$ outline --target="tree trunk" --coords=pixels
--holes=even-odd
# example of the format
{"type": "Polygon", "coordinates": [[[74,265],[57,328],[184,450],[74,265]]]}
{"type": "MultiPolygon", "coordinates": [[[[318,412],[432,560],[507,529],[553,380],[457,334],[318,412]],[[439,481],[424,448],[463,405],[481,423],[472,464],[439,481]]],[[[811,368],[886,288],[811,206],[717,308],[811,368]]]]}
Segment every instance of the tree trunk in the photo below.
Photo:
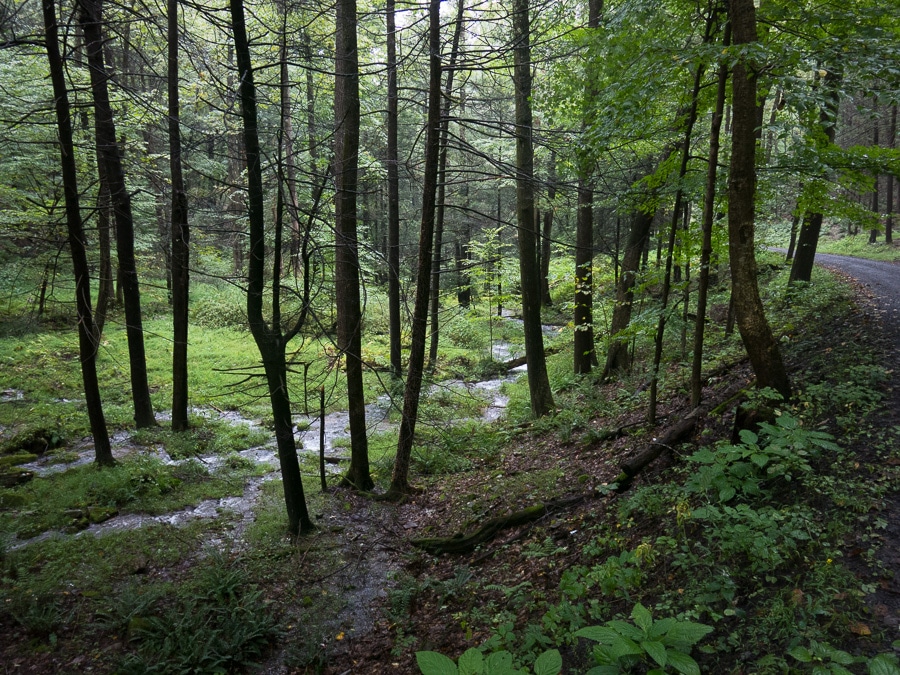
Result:
{"type": "MultiPolygon", "coordinates": [[[[592,365],[596,360],[594,352],[593,309],[593,191],[592,178],[594,159],[586,149],[580,153],[577,199],[575,266],[575,277],[573,359],[574,374],[590,374],[592,365]]],[[[602,0],[589,0],[588,28],[592,30],[598,28],[603,5],[602,0]]],[[[586,98],[593,98],[595,94],[594,86],[587,85],[586,98]]],[[[582,132],[588,124],[590,118],[586,109],[582,121],[582,132]]]]}
{"type": "Polygon", "coordinates": [[[528,365],[527,372],[532,412],[535,417],[540,417],[550,412],[554,406],[545,360],[540,312],[540,274],[537,264],[537,234],[534,215],[534,160],[532,140],[533,123],[531,105],[531,67],[529,0],[513,0],[515,119],[516,149],[516,201],[520,278],[525,348],[528,365]]]}
{"type": "Polygon", "coordinates": [[[585,178],[579,178],[577,193],[578,197],[578,205],[576,231],[575,272],[574,329],[574,374],[590,374],[594,347],[592,313],[593,296],[592,279],[593,247],[593,189],[585,178]]]}
{"type": "MultiPolygon", "coordinates": [[[[876,223],[880,222],[880,211],[879,174],[874,175],[874,182],[871,205],[871,209],[876,219],[876,223]]],[[[877,116],[877,96],[873,102],[876,115],[873,121],[873,126],[872,145],[877,148],[880,142],[879,133],[880,121],[877,116]]],[[[878,234],[878,226],[871,228],[869,239],[870,244],[876,243],[878,234]]]]}
{"type": "Polygon", "coordinates": [[[343,482],[359,490],[369,490],[374,484],[370,475],[365,419],[365,407],[361,353],[361,318],[357,223],[357,197],[360,111],[358,58],[356,27],[356,0],[338,0],[336,7],[336,54],[335,111],[337,127],[335,137],[335,233],[336,239],[335,260],[338,348],[346,360],[349,423],[351,442],[351,462],[343,482]]]}
{"type": "MultiPolygon", "coordinates": [[[[893,244],[892,234],[893,226],[894,200],[894,175],[888,172],[886,182],[886,209],[887,215],[885,223],[885,244],[893,244]]],[[[897,110],[898,106],[895,103],[891,108],[891,118],[889,130],[889,142],[888,147],[892,150],[896,148],[897,121],[897,110]]]]}
{"type": "MultiPolygon", "coordinates": [[[[288,529],[293,534],[303,534],[315,529],[307,510],[294,437],[290,402],[286,378],[285,346],[287,341],[281,333],[280,322],[274,320],[270,329],[263,317],[263,306],[265,251],[264,202],[256,102],[256,92],[245,25],[242,0],[231,0],[230,9],[239,76],[241,112],[244,128],[244,147],[247,165],[248,186],[249,260],[247,306],[249,326],[262,358],[272,410],[288,520],[288,529]]],[[[272,282],[278,286],[277,276],[272,282]]],[[[277,297],[272,306],[277,306],[277,297]]]]}
{"type": "Polygon", "coordinates": [[[553,305],[549,287],[549,265],[552,252],[552,240],[554,205],[554,201],[556,197],[556,153],[551,150],[550,167],[549,165],[547,195],[549,204],[544,214],[543,223],[543,230],[541,238],[542,249],[540,275],[541,279],[541,301],[542,307],[549,307],[553,305]]]}
{"type": "Polygon", "coordinates": [[[430,370],[436,366],[438,346],[440,293],[444,222],[445,218],[446,168],[448,150],[449,120],[456,61],[458,56],[460,38],[462,34],[465,4],[463,0],[458,0],[456,22],[447,71],[447,79],[444,91],[444,103],[441,115],[441,124],[437,186],[436,218],[435,223],[433,261],[431,279],[431,330],[428,362],[430,370]]]}
{"type": "Polygon", "coordinates": [[[610,330],[610,340],[603,375],[603,380],[617,373],[628,373],[631,368],[631,359],[629,351],[629,337],[621,334],[629,326],[633,305],[635,284],[642,257],[647,248],[649,237],[655,214],[639,209],[632,216],[632,221],[622,260],[610,330]]]}
{"type": "MultiPolygon", "coordinates": [[[[755,160],[757,141],[757,106],[756,77],[753,64],[748,64],[746,58],[742,58],[734,65],[732,82],[733,120],[728,209],[730,257],[732,272],[732,294],[736,318],[742,339],[760,388],[771,387],[786,399],[790,398],[791,388],[778,345],[767,322],[758,289],[754,233],[756,180],[755,160]]],[[[730,13],[734,45],[744,45],[756,42],[756,21],[753,0],[730,0],[730,13]]]]}
{"type": "Polygon", "coordinates": [[[173,341],[173,376],[172,427],[175,432],[188,429],[188,367],[187,358],[188,336],[189,266],[189,243],[188,204],[182,169],[179,106],[178,21],[178,0],[168,0],[168,120],[172,206],[171,226],[172,238],[172,299],[174,332],[173,341]]]}
{"type": "MultiPolygon", "coordinates": [[[[823,219],[823,213],[807,211],[803,216],[797,240],[797,245],[789,279],[790,284],[800,281],[809,282],[811,278],[811,274],[823,219]]],[[[842,77],[839,71],[829,70],[825,75],[823,85],[825,92],[826,102],[820,113],[819,123],[823,130],[829,144],[834,143],[839,101],[839,83],[842,77]]]]}
{"type": "MultiPolygon", "coordinates": [[[[702,397],[702,365],[707,302],[710,279],[710,269],[712,253],[712,232],[714,221],[718,163],[721,129],[727,85],[728,71],[727,65],[723,63],[719,66],[715,105],[711,122],[706,184],[702,217],[702,237],[700,267],[697,296],[696,318],[694,336],[691,381],[691,405],[695,408],[700,404],[702,397]]],[[[726,49],[730,44],[730,23],[725,28],[723,45],[726,49]]]]}
{"type": "Polygon", "coordinates": [[[396,43],[395,0],[387,0],[387,68],[388,84],[387,97],[388,101],[387,122],[388,236],[387,260],[388,264],[388,281],[390,352],[391,375],[395,378],[400,378],[402,373],[401,340],[401,315],[399,271],[400,259],[399,171],[398,144],[398,97],[396,43]]]}
{"type": "Polygon", "coordinates": [[[139,428],[154,426],[155,420],[150,397],[144,347],[139,285],[134,252],[134,226],[130,199],[121,162],[107,86],[108,76],[103,60],[102,0],[79,0],[80,8],[79,19],[84,31],[95,114],[96,135],[99,147],[98,153],[104,164],[115,215],[119,266],[121,272],[135,424],[139,428]]]}
{"type": "Polygon", "coordinates": [[[64,67],[59,48],[58,27],[54,0],[43,0],[42,5],[47,55],[54,95],[57,126],[60,143],[60,153],[67,228],[76,286],[76,310],[78,318],[79,352],[86,403],[95,449],[95,460],[98,465],[110,465],[114,463],[103,411],[96,368],[96,358],[99,333],[95,330],[91,308],[90,279],[79,201],[79,196],[69,101],[65,81],[64,67]]]}
{"type": "MultiPolygon", "coordinates": [[[[697,118],[698,100],[705,64],[700,63],[697,67],[694,78],[688,115],[685,125],[680,164],[677,179],[677,187],[668,237],[660,312],[654,344],[654,357],[651,369],[650,396],[648,418],[650,425],[655,424],[658,393],[658,375],[661,362],[667,315],[668,301],[671,288],[673,258],[676,241],[678,223],[683,211],[683,183],[687,173],[693,128],[697,118]]],[[[714,15],[711,11],[707,18],[703,43],[709,43],[714,21],[714,15]]]]}
{"type": "Polygon", "coordinates": [[[421,223],[420,230],[415,303],[412,320],[412,340],[395,463],[387,498],[393,500],[404,499],[411,491],[408,479],[410,458],[413,445],[424,366],[427,331],[435,213],[441,127],[440,95],[441,79],[440,48],[440,0],[430,0],[429,11],[429,88],[421,223]]]}

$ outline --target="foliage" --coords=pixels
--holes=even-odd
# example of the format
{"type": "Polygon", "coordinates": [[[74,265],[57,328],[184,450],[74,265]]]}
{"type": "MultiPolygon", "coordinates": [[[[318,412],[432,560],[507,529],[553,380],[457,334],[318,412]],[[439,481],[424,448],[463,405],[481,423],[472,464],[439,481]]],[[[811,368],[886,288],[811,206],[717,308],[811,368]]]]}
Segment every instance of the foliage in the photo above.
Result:
{"type": "Polygon", "coordinates": [[[710,626],[669,618],[654,621],[650,612],[639,603],[634,606],[631,615],[634,624],[618,620],[610,620],[603,626],[586,627],[576,632],[575,636],[589,639],[600,644],[594,649],[594,657],[598,666],[588,671],[591,675],[612,675],[623,672],[628,672],[640,662],[655,664],[660,668],[654,668],[648,672],[657,673],[673,672],[670,668],[684,675],[700,675],[700,668],[690,654],[691,649],[714,629],[710,626]]]}
{"type": "Polygon", "coordinates": [[[549,650],[544,652],[533,661],[531,671],[514,668],[513,655],[505,651],[495,652],[486,656],[476,649],[469,649],[460,656],[458,665],[447,657],[437,652],[421,651],[416,653],[416,659],[422,675],[524,675],[529,671],[537,675],[559,675],[562,665],[562,658],[557,650],[549,650]]]}

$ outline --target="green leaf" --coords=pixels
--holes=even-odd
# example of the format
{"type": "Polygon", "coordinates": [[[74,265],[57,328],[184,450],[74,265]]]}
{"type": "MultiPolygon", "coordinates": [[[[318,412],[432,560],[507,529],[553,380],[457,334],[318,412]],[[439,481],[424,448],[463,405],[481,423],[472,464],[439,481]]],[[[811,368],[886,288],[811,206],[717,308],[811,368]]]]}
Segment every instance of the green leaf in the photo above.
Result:
{"type": "Polygon", "coordinates": [[[459,658],[458,667],[459,675],[482,675],[483,671],[483,657],[480,651],[474,648],[470,648],[459,658]]]}
{"type": "Polygon", "coordinates": [[[627,622],[619,620],[609,620],[606,625],[613,629],[617,633],[622,636],[635,640],[640,640],[644,638],[644,632],[633,625],[627,622]]]}
{"type": "Polygon", "coordinates": [[[879,654],[868,662],[868,671],[869,675],[900,675],[900,667],[898,667],[896,657],[891,654],[879,654]]]}
{"type": "Polygon", "coordinates": [[[666,647],[661,642],[648,640],[640,642],[640,645],[658,665],[665,667],[667,663],[667,654],[666,647]]]}
{"type": "Polygon", "coordinates": [[[677,619],[670,617],[668,617],[655,621],[651,629],[648,634],[648,637],[652,639],[665,635],[674,625],[678,623],[677,619]]]}
{"type": "Polygon", "coordinates": [[[516,672],[513,668],[513,659],[512,654],[507,651],[500,651],[491,654],[486,657],[484,661],[484,672],[493,675],[505,675],[516,672]]]}
{"type": "Polygon", "coordinates": [[[728,486],[719,491],[719,500],[722,502],[727,502],[735,496],[736,492],[735,488],[731,486],[728,486]]]}
{"type": "Polygon", "coordinates": [[[585,675],[620,675],[621,669],[617,666],[607,665],[602,666],[597,666],[589,670],[585,675]]]}
{"type": "Polygon", "coordinates": [[[456,666],[451,659],[444,655],[433,651],[420,651],[416,653],[417,663],[421,671],[422,675],[458,675],[458,671],[456,666]]]}
{"type": "Polygon", "coordinates": [[[636,625],[640,627],[646,635],[653,623],[651,614],[641,603],[637,603],[633,609],[631,615],[636,625]]]}
{"type": "Polygon", "coordinates": [[[767,455],[759,453],[753,453],[750,457],[751,461],[755,464],[761,468],[765,467],[769,460],[770,459],[767,455]]]}
{"type": "Polygon", "coordinates": [[[682,621],[677,623],[667,632],[663,640],[664,644],[692,646],[701,640],[708,634],[713,631],[712,627],[707,625],[688,621],[682,621]]]}
{"type": "Polygon", "coordinates": [[[803,646],[797,646],[788,650],[787,653],[794,658],[803,663],[811,663],[813,659],[813,656],[807,648],[803,646]]]}
{"type": "Polygon", "coordinates": [[[682,652],[672,650],[668,652],[668,659],[671,666],[676,670],[683,675],[700,675],[701,672],[697,663],[691,656],[682,652]]]}
{"type": "Polygon", "coordinates": [[[563,665],[561,656],[559,650],[553,649],[545,652],[537,658],[533,666],[534,675],[559,675],[563,665]]]}

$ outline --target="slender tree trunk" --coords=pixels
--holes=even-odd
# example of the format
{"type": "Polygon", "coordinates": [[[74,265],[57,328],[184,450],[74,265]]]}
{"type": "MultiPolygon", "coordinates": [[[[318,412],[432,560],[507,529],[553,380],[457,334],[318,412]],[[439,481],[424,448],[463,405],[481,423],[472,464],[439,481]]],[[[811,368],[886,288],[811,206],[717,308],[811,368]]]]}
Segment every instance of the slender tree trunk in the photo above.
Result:
{"type": "Polygon", "coordinates": [[[440,46],[440,0],[429,0],[429,88],[422,207],[415,303],[412,320],[412,339],[397,450],[391,483],[387,495],[388,499],[397,500],[403,499],[411,490],[408,480],[410,458],[414,439],[422,380],[424,373],[433,243],[441,127],[440,95],[441,81],[440,46]]]}
{"type": "Polygon", "coordinates": [[[533,126],[531,103],[531,67],[529,0],[513,0],[513,20],[516,157],[516,201],[520,278],[522,301],[525,348],[528,368],[527,372],[532,412],[535,417],[541,417],[555,408],[546,367],[540,312],[540,274],[537,265],[537,249],[538,237],[534,215],[534,160],[532,140],[533,126]]]}
{"type": "Polygon", "coordinates": [[[449,61],[446,67],[447,77],[444,93],[441,117],[441,126],[437,188],[436,219],[435,223],[433,261],[431,279],[431,330],[428,363],[431,370],[436,364],[438,347],[440,295],[443,236],[446,206],[446,167],[448,150],[449,120],[455,71],[464,19],[465,0],[458,0],[456,22],[449,61]]]}
{"type": "Polygon", "coordinates": [[[374,484],[370,474],[365,419],[365,406],[361,352],[361,315],[357,223],[357,202],[360,111],[358,58],[356,29],[357,19],[356,0],[338,0],[336,6],[336,56],[335,111],[337,128],[335,138],[335,234],[336,238],[335,272],[338,334],[338,348],[345,359],[348,395],[348,408],[351,443],[351,461],[343,482],[359,490],[369,490],[374,484]]]}
{"type": "Polygon", "coordinates": [[[398,378],[402,375],[400,281],[399,277],[400,255],[399,171],[398,144],[398,96],[396,42],[395,0],[387,0],[387,52],[388,100],[387,123],[388,233],[388,282],[390,353],[391,373],[393,377],[398,378]]]}
{"type": "Polygon", "coordinates": [[[551,150],[550,166],[549,164],[547,196],[549,204],[544,214],[543,223],[543,230],[541,238],[542,249],[540,275],[541,279],[541,303],[544,308],[552,306],[549,284],[549,265],[552,252],[552,241],[554,206],[554,201],[556,197],[556,183],[557,179],[556,168],[556,152],[551,150]]]}
{"type": "Polygon", "coordinates": [[[594,347],[592,309],[593,300],[592,279],[593,247],[593,188],[585,178],[579,178],[578,187],[578,205],[576,231],[575,274],[574,327],[574,374],[590,374],[594,347]]]}
{"type": "MultiPolygon", "coordinates": [[[[98,245],[100,256],[97,303],[95,315],[94,314],[96,328],[98,335],[102,335],[109,307],[115,302],[115,293],[114,276],[111,253],[111,236],[112,227],[110,217],[110,205],[108,185],[104,177],[100,175],[97,205],[98,221],[98,245]]],[[[98,174],[103,163],[98,161],[98,174]]]]}
{"type": "MultiPolygon", "coordinates": [[[[790,398],[791,388],[778,345],[767,322],[758,290],[754,232],[756,183],[757,109],[756,74],[753,66],[741,57],[734,66],[732,79],[733,121],[728,210],[730,257],[732,273],[732,294],[738,326],[760,388],[771,387],[786,399],[790,398]]],[[[753,44],[757,40],[755,10],[752,0],[730,0],[730,17],[735,45],[753,44]]]]}
{"type": "MultiPolygon", "coordinates": [[[[288,529],[293,534],[303,534],[315,529],[307,510],[294,437],[289,395],[287,385],[285,351],[287,339],[282,335],[277,310],[271,327],[267,326],[263,316],[263,307],[265,251],[264,202],[255,87],[249,48],[247,39],[242,0],[230,0],[230,9],[239,76],[241,112],[244,129],[243,137],[247,166],[248,185],[249,261],[247,307],[249,325],[263,362],[273,416],[288,520],[288,529]]],[[[273,300],[273,307],[278,308],[277,295],[273,300]]],[[[274,288],[278,286],[278,276],[273,279],[274,288]]]]}
{"type": "MultiPolygon", "coordinates": [[[[880,205],[879,182],[880,177],[877,173],[874,177],[874,184],[871,205],[871,209],[876,218],[876,222],[880,222],[880,205]]],[[[875,110],[876,116],[874,120],[872,142],[873,146],[877,148],[880,143],[879,135],[880,125],[880,121],[877,116],[877,96],[873,102],[875,110]]],[[[876,225],[870,232],[869,241],[870,245],[876,243],[878,234],[878,227],[876,225]]]]}
{"type": "MultiPolygon", "coordinates": [[[[696,318],[694,336],[691,381],[691,405],[696,408],[702,400],[702,368],[708,292],[710,281],[710,270],[712,254],[712,232],[714,221],[718,163],[721,130],[727,86],[728,72],[727,64],[722,63],[719,68],[717,82],[716,98],[710,129],[710,140],[704,201],[701,226],[702,234],[700,268],[698,285],[696,318]]],[[[727,48],[730,44],[730,23],[725,28],[723,46],[727,48]]]]}
{"type": "MultiPolygon", "coordinates": [[[[893,244],[893,224],[894,202],[894,175],[888,172],[886,182],[886,207],[887,215],[885,225],[885,244],[893,244]]],[[[889,130],[889,140],[888,147],[892,150],[896,148],[897,123],[897,110],[898,106],[895,103],[891,108],[891,118],[889,130]]]]}
{"type": "Polygon", "coordinates": [[[103,59],[102,0],[80,0],[80,21],[84,31],[95,114],[96,135],[99,141],[99,153],[105,166],[116,223],[118,258],[122,279],[133,403],[135,422],[138,428],[155,426],[155,419],[151,402],[147,375],[143,334],[139,286],[134,251],[134,226],[130,199],[121,162],[107,86],[108,76],[103,59]]]}
{"type": "Polygon", "coordinates": [[[60,152],[67,228],[76,286],[76,310],[78,318],[79,352],[88,415],[95,448],[95,460],[98,465],[108,466],[114,463],[103,411],[96,368],[96,358],[99,334],[94,325],[91,308],[90,278],[80,208],[70,109],[62,59],[59,48],[58,27],[54,0],[43,0],[42,5],[47,56],[54,94],[56,119],[60,145],[60,152]]]}
{"type": "Polygon", "coordinates": [[[188,342],[189,252],[188,202],[182,171],[179,100],[178,25],[178,0],[168,0],[168,120],[172,207],[171,225],[172,237],[172,297],[174,336],[173,343],[173,378],[172,427],[176,432],[188,429],[188,373],[187,352],[188,342]]]}
{"type": "MultiPolygon", "coordinates": [[[[800,281],[810,282],[812,270],[824,215],[820,212],[806,211],[802,219],[789,279],[790,284],[800,281]]],[[[838,86],[842,77],[840,71],[830,69],[826,74],[822,85],[825,90],[826,103],[820,112],[819,122],[825,134],[828,143],[834,143],[839,101],[839,90],[838,86]]]]}
{"type": "Polygon", "coordinates": [[[632,221],[622,260],[610,330],[610,340],[603,375],[603,380],[615,374],[630,372],[631,366],[631,356],[629,350],[630,338],[622,333],[630,325],[634,296],[634,288],[642,257],[648,248],[650,234],[655,214],[640,209],[632,215],[632,221]]]}
{"type": "MultiPolygon", "coordinates": [[[[648,422],[655,425],[658,394],[658,375],[661,362],[667,315],[668,300],[671,288],[673,257],[676,240],[678,223],[683,211],[683,182],[687,173],[693,128],[696,123],[699,93],[705,66],[700,64],[695,73],[688,116],[685,126],[680,165],[677,179],[678,183],[668,237],[660,312],[654,344],[654,357],[651,371],[650,394],[648,422]]],[[[712,11],[707,18],[703,43],[709,43],[714,21],[714,15],[712,11]]]]}
{"type": "MultiPolygon", "coordinates": [[[[594,160],[587,151],[582,151],[579,161],[580,166],[579,170],[577,194],[578,204],[576,226],[574,322],[573,356],[575,374],[585,374],[590,373],[592,365],[596,359],[594,353],[593,309],[593,192],[592,177],[594,160]]],[[[588,29],[598,29],[603,6],[602,0],[589,0],[588,29]]],[[[587,85],[586,98],[594,98],[596,94],[593,86],[587,85]]],[[[587,110],[582,121],[583,129],[589,123],[587,110]]]]}

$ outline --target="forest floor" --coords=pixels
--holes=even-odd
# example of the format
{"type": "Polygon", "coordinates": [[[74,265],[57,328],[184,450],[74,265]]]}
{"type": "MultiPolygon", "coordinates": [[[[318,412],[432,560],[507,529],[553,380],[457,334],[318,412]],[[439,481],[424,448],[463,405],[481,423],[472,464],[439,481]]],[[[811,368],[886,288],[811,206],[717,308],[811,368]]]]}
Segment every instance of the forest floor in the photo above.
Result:
{"type": "MultiPolygon", "coordinates": [[[[546,648],[559,647],[567,674],[586,672],[593,663],[588,643],[572,636],[581,627],[631,615],[636,602],[651,608],[655,617],[676,616],[710,625],[715,631],[694,655],[703,673],[803,673],[816,663],[864,672],[864,660],[891,651],[900,634],[900,465],[900,390],[894,370],[900,351],[900,266],[822,256],[821,260],[852,277],[853,294],[806,296],[805,319],[791,323],[789,297],[778,310],[785,357],[798,397],[781,419],[802,416],[808,427],[791,431],[800,443],[830,432],[843,449],[810,455],[793,466],[794,482],[777,478],[749,486],[766,493],[765,502],[728,512],[735,518],[755,514],[759,523],[742,531],[700,515],[702,498],[714,505],[717,499],[687,490],[700,451],[732,440],[736,409],[754,380],[738,346],[707,377],[703,398],[714,409],[626,486],[618,485],[622,462],[643,451],[690,413],[682,362],[666,364],[666,386],[655,426],[646,425],[646,381],[601,384],[592,379],[576,380],[557,393],[562,408],[554,418],[516,425],[505,422],[467,427],[446,423],[442,445],[418,464],[418,493],[399,506],[341,489],[308,495],[318,531],[295,541],[283,535],[283,502],[278,481],[260,482],[259,466],[233,458],[235,470],[253,470],[255,478],[235,473],[236,487],[253,484],[254,514],[220,509],[176,527],[157,522],[117,538],[72,537],[8,555],[3,579],[6,608],[0,608],[0,673],[175,672],[249,672],[339,675],[419,674],[415,652],[431,649],[455,659],[472,646],[509,650],[525,666],[546,648]],[[485,521],[542,504],[558,506],[526,524],[502,530],[470,552],[433,554],[416,545],[415,540],[473,532],[485,521]],[[801,664],[793,655],[825,643],[833,650],[801,664]],[[23,588],[36,588],[38,581],[53,590],[17,606],[23,588]]],[[[164,475],[143,470],[140,481],[162,481],[164,475]]],[[[381,484],[390,466],[374,463],[381,484]]],[[[748,492],[722,504],[747,501],[748,492]]]]}
{"type": "MultiPolygon", "coordinates": [[[[657,427],[645,428],[643,409],[630,409],[619,417],[593,419],[594,432],[563,439],[559,434],[514,429],[511,450],[473,470],[426,483],[421,493],[402,506],[372,514],[368,501],[353,496],[354,510],[374,519],[381,536],[368,551],[392,559],[384,567],[395,570],[374,624],[360,634],[348,633],[333,643],[324,662],[290,671],[342,675],[353,673],[419,673],[413,652],[432,649],[454,658],[508,628],[502,621],[512,619],[516,626],[526,625],[543,597],[554,595],[566,571],[592,564],[592,555],[584,550],[598,531],[623,530],[619,504],[625,495],[600,490],[574,506],[521,527],[509,529],[469,554],[432,556],[409,545],[418,536],[445,536],[472,531],[485,518],[518,511],[546,500],[587,492],[616,480],[622,460],[648,444],[652,438],[690,412],[686,396],[674,396],[661,403],[657,427]],[[506,490],[504,484],[517,478],[526,482],[535,477],[534,490],[506,490]],[[624,430],[618,438],[602,441],[591,440],[606,430],[624,430]],[[480,605],[491,607],[479,626],[472,618],[480,605]]],[[[823,354],[852,349],[863,342],[878,354],[891,378],[883,384],[883,400],[866,424],[900,433],[900,381],[895,370],[900,350],[900,265],[822,255],[820,263],[844,276],[858,291],[856,306],[836,324],[833,317],[797,331],[802,335],[785,354],[794,377],[810,382],[828,379],[829,360],[823,354]]],[[[887,522],[878,538],[878,563],[864,557],[868,544],[848,536],[843,545],[844,562],[863,581],[875,577],[859,620],[849,620],[849,636],[840,646],[853,654],[873,650],[873,640],[887,650],[900,635],[900,498],[896,481],[869,515],[887,522]]],[[[722,414],[705,417],[692,434],[688,444],[708,445],[729,438],[734,430],[734,404],[722,414]]],[[[704,392],[705,400],[716,400],[739,383],[749,387],[753,375],[746,361],[740,361],[711,377],[704,392]]],[[[671,521],[630,513],[626,538],[635,543],[666,533],[671,521]]],[[[668,470],[681,463],[685,448],[668,451],[637,479],[631,489],[664,481],[668,470]]],[[[857,467],[881,461],[871,435],[854,436],[851,454],[858,459],[857,467]]],[[[772,672],[751,664],[763,655],[748,639],[746,649],[732,660],[733,673],[772,672]]],[[[616,383],[605,385],[597,395],[614,401],[619,394],[616,383]]],[[[626,592],[617,609],[627,616],[629,605],[626,592]]],[[[584,656],[565,652],[567,663],[578,662],[584,656]]],[[[718,672],[721,665],[704,667],[703,672],[718,672]]],[[[795,597],[804,595],[800,588],[791,590],[795,597]]]]}

